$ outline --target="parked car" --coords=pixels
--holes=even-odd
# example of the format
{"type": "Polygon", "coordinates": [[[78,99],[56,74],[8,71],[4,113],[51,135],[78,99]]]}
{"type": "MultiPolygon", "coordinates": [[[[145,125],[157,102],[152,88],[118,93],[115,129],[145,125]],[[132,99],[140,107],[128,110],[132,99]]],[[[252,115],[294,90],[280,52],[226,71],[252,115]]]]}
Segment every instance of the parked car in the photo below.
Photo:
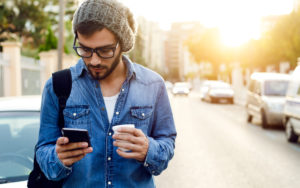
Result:
{"type": "Polygon", "coordinates": [[[205,80],[201,85],[200,90],[200,98],[203,102],[204,100],[204,98],[208,91],[209,87],[210,84],[216,81],[205,80]]]}
{"type": "Polygon", "coordinates": [[[179,95],[183,95],[188,96],[190,92],[191,86],[191,84],[187,82],[176,82],[173,87],[172,89],[172,93],[174,96],[179,95]]]}
{"type": "Polygon", "coordinates": [[[292,142],[297,142],[300,135],[300,66],[298,66],[294,71],[291,77],[290,83],[288,88],[284,110],[284,114],[283,123],[285,130],[287,141],[292,142]]]}
{"type": "Polygon", "coordinates": [[[288,85],[290,79],[290,75],[277,73],[264,73],[253,73],[250,78],[250,80],[247,91],[247,99],[246,103],[247,117],[247,121],[251,122],[254,117],[261,119],[261,123],[263,128],[268,128],[269,126],[282,125],[283,111],[285,100],[285,96],[287,91],[288,85]]]}
{"type": "Polygon", "coordinates": [[[205,84],[201,90],[203,90],[200,92],[203,92],[203,100],[213,103],[218,103],[222,102],[223,104],[225,102],[233,104],[234,102],[234,92],[230,85],[230,84],[220,81],[209,81],[205,83],[203,84],[205,84]]]}
{"type": "Polygon", "coordinates": [[[31,96],[29,97],[18,97],[0,98],[0,161],[0,188],[4,187],[8,188],[11,187],[27,187],[27,182],[28,176],[33,167],[34,147],[37,141],[38,137],[40,118],[40,108],[41,96],[31,96]]]}

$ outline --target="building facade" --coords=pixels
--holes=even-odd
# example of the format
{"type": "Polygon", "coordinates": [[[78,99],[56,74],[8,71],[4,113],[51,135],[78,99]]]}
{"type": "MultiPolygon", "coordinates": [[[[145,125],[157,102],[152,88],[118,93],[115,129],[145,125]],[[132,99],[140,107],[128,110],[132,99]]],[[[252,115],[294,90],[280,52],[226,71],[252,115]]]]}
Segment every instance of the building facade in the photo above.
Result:
{"type": "Polygon", "coordinates": [[[166,62],[166,66],[168,70],[168,73],[171,78],[169,79],[182,81],[186,78],[185,77],[189,72],[196,71],[195,68],[196,65],[193,60],[185,43],[191,32],[196,28],[197,28],[199,32],[199,28],[203,28],[200,24],[199,22],[183,22],[179,23],[173,23],[170,30],[167,35],[167,39],[165,45],[166,50],[165,51],[166,62]]]}

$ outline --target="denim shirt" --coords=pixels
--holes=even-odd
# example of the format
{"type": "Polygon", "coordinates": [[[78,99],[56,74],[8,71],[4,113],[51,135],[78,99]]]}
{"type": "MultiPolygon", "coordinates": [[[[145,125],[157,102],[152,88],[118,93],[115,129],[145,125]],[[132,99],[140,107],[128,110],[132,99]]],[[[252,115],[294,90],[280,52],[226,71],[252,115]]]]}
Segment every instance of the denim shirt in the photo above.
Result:
{"type": "Polygon", "coordinates": [[[55,148],[55,144],[57,139],[62,136],[61,132],[57,124],[58,120],[58,100],[53,90],[51,77],[47,82],[43,92],[41,110],[41,120],[39,138],[36,153],[37,160],[42,170],[48,179],[55,180],[65,179],[63,187],[98,187],[131,188],[135,187],[142,188],[155,187],[153,179],[153,175],[159,175],[163,170],[167,168],[169,160],[173,157],[174,153],[176,133],[172,112],[163,79],[156,73],[150,70],[132,62],[124,55],[123,60],[127,68],[127,75],[121,89],[116,103],[113,117],[111,123],[109,122],[99,82],[93,79],[87,69],[81,58],[76,65],[70,68],[72,75],[72,89],[63,112],[66,127],[87,129],[90,135],[93,152],[88,154],[81,160],[75,163],[70,167],[66,167],[58,158],[55,148]],[[120,124],[135,124],[135,127],[142,130],[149,140],[149,146],[146,157],[145,162],[140,162],[134,159],[126,159],[118,155],[112,139],[113,132],[111,127],[120,124]]]}

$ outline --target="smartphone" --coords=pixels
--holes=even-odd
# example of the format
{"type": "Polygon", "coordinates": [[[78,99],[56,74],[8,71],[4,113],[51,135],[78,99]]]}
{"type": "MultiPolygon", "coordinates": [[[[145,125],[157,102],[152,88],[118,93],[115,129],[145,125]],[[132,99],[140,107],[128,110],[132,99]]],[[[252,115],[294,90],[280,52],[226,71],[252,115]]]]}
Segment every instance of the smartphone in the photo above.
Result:
{"type": "Polygon", "coordinates": [[[88,147],[90,147],[91,146],[89,134],[87,129],[71,128],[62,128],[62,134],[64,137],[68,137],[69,141],[69,142],[73,143],[74,142],[86,142],[88,143],[88,147]]]}

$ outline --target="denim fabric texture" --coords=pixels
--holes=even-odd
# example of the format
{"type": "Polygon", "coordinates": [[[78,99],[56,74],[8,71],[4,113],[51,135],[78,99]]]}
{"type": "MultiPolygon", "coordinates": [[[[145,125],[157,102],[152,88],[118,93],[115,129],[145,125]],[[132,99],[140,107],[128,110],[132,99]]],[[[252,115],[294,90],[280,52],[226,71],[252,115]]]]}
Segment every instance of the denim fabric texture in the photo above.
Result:
{"type": "Polygon", "coordinates": [[[56,180],[65,179],[63,187],[69,188],[74,187],[90,188],[97,187],[132,188],[151,188],[155,187],[153,175],[159,175],[167,166],[174,154],[176,131],[172,113],[164,81],[158,74],[140,65],[133,63],[124,55],[123,60],[127,67],[127,77],[120,90],[111,124],[109,122],[99,82],[91,77],[82,59],[80,59],[76,65],[70,68],[72,75],[72,90],[63,113],[65,122],[65,127],[88,129],[91,140],[91,144],[93,148],[93,152],[88,154],[81,160],[69,167],[64,166],[58,158],[55,149],[56,140],[62,135],[57,124],[58,120],[58,100],[53,90],[51,77],[47,82],[43,92],[41,110],[41,120],[38,144],[36,154],[37,160],[46,177],[52,180],[56,180]],[[111,127],[120,124],[135,124],[135,127],[142,130],[149,140],[149,147],[146,158],[144,162],[140,162],[133,159],[126,159],[118,155],[112,139],[113,132],[111,127]]]}

